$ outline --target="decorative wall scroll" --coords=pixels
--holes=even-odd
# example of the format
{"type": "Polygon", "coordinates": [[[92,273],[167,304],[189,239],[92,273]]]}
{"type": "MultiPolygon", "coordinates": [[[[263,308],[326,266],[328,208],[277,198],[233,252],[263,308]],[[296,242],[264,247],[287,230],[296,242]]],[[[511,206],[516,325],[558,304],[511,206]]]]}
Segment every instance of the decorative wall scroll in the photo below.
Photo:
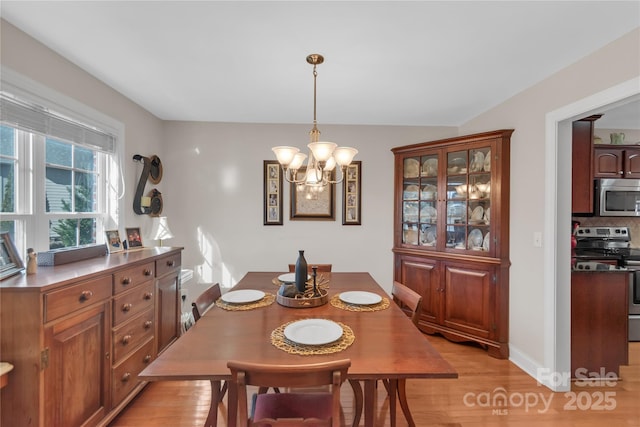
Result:
{"type": "Polygon", "coordinates": [[[263,204],[264,216],[263,225],[283,225],[283,197],[282,193],[283,187],[283,178],[282,169],[277,161],[270,161],[264,160],[263,165],[264,199],[263,204]]]}
{"type": "Polygon", "coordinates": [[[343,182],[343,204],[342,225],[361,225],[361,161],[353,161],[346,169],[345,176],[343,182]]]}
{"type": "MultiPolygon", "coordinates": [[[[290,220],[335,220],[335,197],[333,184],[315,188],[302,184],[292,184],[290,185],[291,193],[291,203],[290,220]]],[[[305,167],[298,170],[296,179],[302,179],[305,175],[305,167]]],[[[332,171],[332,175],[330,179],[335,179],[335,171],[332,171]]]]}

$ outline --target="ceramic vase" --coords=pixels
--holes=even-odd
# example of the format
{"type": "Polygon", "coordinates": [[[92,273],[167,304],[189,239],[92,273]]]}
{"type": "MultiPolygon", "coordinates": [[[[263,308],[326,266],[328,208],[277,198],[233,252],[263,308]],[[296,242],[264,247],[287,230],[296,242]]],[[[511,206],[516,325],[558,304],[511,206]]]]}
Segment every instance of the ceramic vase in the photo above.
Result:
{"type": "Polygon", "coordinates": [[[307,264],[306,260],[304,256],[304,250],[299,250],[299,255],[295,265],[295,282],[296,288],[299,293],[304,293],[306,288],[307,272],[307,264]]]}

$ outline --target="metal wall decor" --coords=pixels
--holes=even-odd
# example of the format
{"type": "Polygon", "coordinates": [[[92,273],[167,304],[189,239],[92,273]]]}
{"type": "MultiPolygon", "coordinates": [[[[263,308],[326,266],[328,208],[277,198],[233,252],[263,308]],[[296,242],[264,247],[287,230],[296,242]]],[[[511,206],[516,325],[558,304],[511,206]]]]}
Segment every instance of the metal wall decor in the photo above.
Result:
{"type": "Polygon", "coordinates": [[[134,198],[133,205],[134,212],[139,215],[147,214],[151,216],[158,216],[162,213],[163,203],[161,194],[157,189],[153,189],[148,196],[143,196],[145,187],[147,180],[153,184],[157,184],[161,181],[163,173],[162,163],[157,155],[147,157],[137,154],[133,156],[133,160],[139,162],[143,163],[143,170],[140,177],[134,198]]]}

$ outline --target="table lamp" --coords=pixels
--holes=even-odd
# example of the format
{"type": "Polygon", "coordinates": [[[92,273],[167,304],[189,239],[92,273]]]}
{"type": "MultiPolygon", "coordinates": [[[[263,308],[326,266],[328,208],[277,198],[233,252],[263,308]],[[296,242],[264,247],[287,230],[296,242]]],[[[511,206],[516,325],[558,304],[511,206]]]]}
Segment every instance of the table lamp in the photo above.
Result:
{"type": "Polygon", "coordinates": [[[165,239],[169,239],[174,237],[174,236],[168,226],[167,217],[163,216],[159,217],[152,217],[152,224],[151,237],[155,240],[159,240],[159,246],[162,246],[162,241],[165,239]]]}

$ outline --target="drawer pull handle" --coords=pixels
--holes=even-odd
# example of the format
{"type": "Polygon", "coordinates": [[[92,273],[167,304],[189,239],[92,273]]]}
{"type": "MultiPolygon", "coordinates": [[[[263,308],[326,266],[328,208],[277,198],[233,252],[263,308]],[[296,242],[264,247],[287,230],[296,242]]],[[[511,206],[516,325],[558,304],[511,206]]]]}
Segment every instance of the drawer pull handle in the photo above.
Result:
{"type": "Polygon", "coordinates": [[[143,360],[143,361],[146,365],[147,362],[148,364],[151,359],[151,355],[146,355],[143,360]]]}
{"type": "Polygon", "coordinates": [[[149,320],[144,323],[144,328],[147,329],[151,328],[151,327],[153,323],[153,322],[149,320]]]}
{"type": "Polygon", "coordinates": [[[93,296],[93,292],[89,290],[84,290],[86,291],[82,291],[80,297],[80,301],[83,302],[88,300],[93,296]]]}
{"type": "Polygon", "coordinates": [[[127,345],[130,341],[132,337],[131,335],[124,335],[122,339],[122,343],[123,345],[127,345]]]}
{"type": "Polygon", "coordinates": [[[128,382],[130,380],[131,376],[132,375],[128,372],[124,374],[121,379],[122,382],[128,382]]]}
{"type": "Polygon", "coordinates": [[[145,277],[146,276],[150,276],[152,275],[152,271],[149,269],[145,269],[143,273],[145,277]]]}
{"type": "Polygon", "coordinates": [[[173,267],[175,265],[175,261],[173,260],[168,260],[166,263],[167,266],[169,267],[173,267]]]}
{"type": "Polygon", "coordinates": [[[146,300],[150,300],[152,298],[153,294],[154,293],[148,292],[146,293],[145,293],[143,298],[146,300]]]}
{"type": "Polygon", "coordinates": [[[122,277],[121,283],[124,285],[129,285],[131,283],[131,279],[128,277],[124,277],[123,279],[122,277]]]}
{"type": "Polygon", "coordinates": [[[127,312],[131,310],[132,306],[131,302],[126,304],[123,304],[122,309],[123,312],[127,312]]]}

